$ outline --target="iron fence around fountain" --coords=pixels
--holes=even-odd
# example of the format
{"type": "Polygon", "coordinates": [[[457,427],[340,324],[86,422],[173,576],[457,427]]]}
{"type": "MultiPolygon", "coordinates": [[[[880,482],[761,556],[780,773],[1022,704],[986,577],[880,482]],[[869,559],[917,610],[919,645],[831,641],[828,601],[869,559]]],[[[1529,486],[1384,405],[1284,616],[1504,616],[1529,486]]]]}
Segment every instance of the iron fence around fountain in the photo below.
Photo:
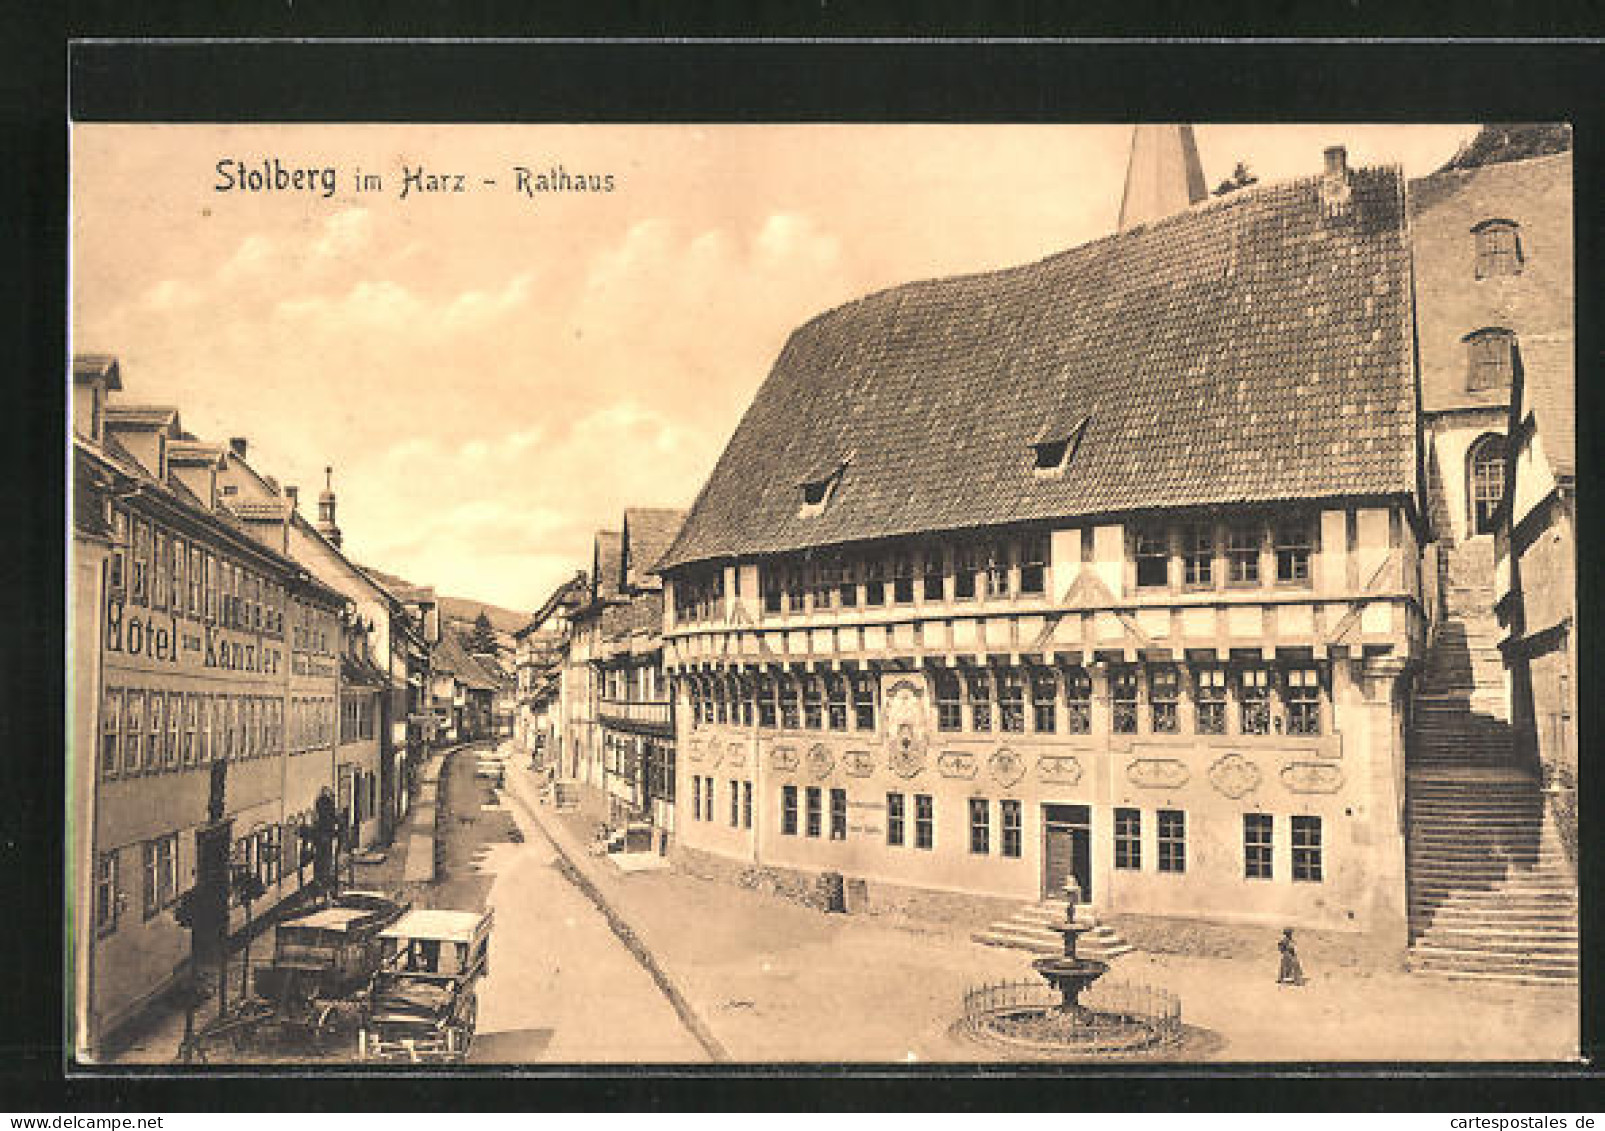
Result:
{"type": "MultiPolygon", "coordinates": [[[[1104,1018],[1121,1018],[1150,1029],[1156,1043],[1169,1043],[1182,1037],[1181,1002],[1177,995],[1161,988],[1141,983],[1102,979],[1081,994],[1081,1006],[1104,1018]]],[[[965,1023],[974,1031],[996,1033],[995,1019],[1026,1010],[1054,1010],[1061,1004],[1061,995],[1052,987],[1038,980],[1014,980],[978,985],[966,991],[963,1002],[965,1023]]]]}

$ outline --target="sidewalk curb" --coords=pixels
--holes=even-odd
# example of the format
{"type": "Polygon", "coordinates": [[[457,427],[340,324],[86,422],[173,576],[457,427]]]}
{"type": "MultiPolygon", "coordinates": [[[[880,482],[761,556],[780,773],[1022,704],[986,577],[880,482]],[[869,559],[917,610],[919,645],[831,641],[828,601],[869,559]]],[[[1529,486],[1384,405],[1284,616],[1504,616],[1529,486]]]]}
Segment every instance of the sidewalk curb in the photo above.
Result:
{"type": "Polygon", "coordinates": [[[731,1056],[715,1036],[624,916],[617,910],[587,873],[585,858],[566,829],[556,822],[550,824],[538,814],[538,805],[525,796],[526,772],[521,767],[510,766],[508,793],[550,841],[557,851],[563,875],[602,913],[610,928],[650,976],[668,1000],[683,1024],[714,1062],[731,1062],[731,1056]]]}

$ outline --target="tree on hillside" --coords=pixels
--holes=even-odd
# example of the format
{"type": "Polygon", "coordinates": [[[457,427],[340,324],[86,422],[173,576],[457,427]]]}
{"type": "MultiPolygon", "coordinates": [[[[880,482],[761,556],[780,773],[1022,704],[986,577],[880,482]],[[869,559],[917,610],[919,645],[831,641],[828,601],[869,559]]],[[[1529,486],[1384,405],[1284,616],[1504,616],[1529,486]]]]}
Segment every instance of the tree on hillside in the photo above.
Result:
{"type": "Polygon", "coordinates": [[[481,609],[466,640],[468,650],[472,653],[487,653],[494,654],[497,650],[497,640],[486,611],[481,609]]]}
{"type": "Polygon", "coordinates": [[[1518,123],[1499,125],[1486,125],[1437,172],[1465,169],[1530,158],[1567,151],[1572,148],[1572,131],[1569,125],[1562,123],[1518,123]]]}

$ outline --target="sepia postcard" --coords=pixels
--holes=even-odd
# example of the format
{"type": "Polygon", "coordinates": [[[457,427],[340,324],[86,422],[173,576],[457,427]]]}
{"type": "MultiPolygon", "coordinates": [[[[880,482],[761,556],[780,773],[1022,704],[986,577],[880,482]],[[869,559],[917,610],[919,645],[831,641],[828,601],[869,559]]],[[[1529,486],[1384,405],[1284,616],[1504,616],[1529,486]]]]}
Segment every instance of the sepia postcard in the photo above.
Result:
{"type": "Polygon", "coordinates": [[[811,1064],[1164,1065],[1337,1062],[1566,1062],[1579,1058],[1572,136],[1567,124],[155,124],[94,121],[71,128],[67,1053],[83,1068],[811,1064]]]}

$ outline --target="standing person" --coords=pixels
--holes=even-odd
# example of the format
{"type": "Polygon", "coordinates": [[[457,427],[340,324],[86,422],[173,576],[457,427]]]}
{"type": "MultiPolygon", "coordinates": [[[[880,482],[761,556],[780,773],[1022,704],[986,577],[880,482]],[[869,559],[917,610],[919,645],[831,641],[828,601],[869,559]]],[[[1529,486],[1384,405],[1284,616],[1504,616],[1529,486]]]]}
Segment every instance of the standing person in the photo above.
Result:
{"type": "Polygon", "coordinates": [[[1305,980],[1295,947],[1292,928],[1285,928],[1278,944],[1278,948],[1281,956],[1278,984],[1303,985],[1305,980]]]}

